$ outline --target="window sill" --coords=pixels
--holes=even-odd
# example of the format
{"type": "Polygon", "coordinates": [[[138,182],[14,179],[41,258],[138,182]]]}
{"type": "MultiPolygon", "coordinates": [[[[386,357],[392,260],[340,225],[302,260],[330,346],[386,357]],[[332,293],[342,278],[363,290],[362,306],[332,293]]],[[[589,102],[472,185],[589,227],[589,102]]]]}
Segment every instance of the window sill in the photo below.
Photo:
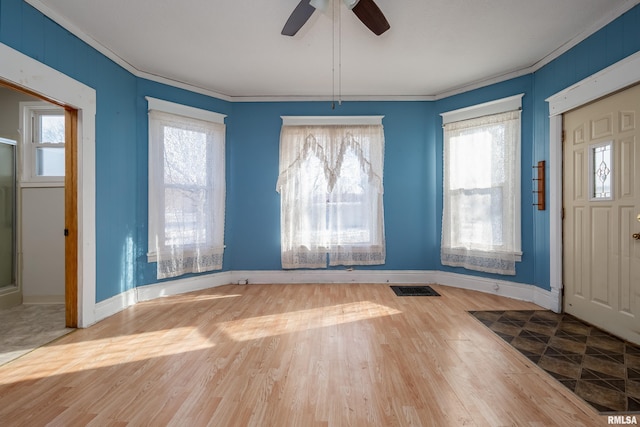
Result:
{"type": "MultiPolygon", "coordinates": [[[[150,252],[146,254],[148,263],[154,263],[158,262],[158,256],[157,252],[150,252]]],[[[194,256],[196,252],[195,250],[191,249],[184,249],[184,254],[188,256],[194,256]]],[[[222,250],[226,249],[226,245],[222,245],[222,250]]]]}

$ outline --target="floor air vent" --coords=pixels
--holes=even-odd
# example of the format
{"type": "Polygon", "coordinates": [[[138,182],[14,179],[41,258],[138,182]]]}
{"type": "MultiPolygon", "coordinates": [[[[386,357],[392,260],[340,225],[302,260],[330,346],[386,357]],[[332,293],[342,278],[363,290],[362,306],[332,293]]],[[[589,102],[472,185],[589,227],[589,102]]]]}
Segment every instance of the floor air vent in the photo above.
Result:
{"type": "Polygon", "coordinates": [[[391,288],[397,296],[441,296],[429,286],[391,286],[391,288]]]}

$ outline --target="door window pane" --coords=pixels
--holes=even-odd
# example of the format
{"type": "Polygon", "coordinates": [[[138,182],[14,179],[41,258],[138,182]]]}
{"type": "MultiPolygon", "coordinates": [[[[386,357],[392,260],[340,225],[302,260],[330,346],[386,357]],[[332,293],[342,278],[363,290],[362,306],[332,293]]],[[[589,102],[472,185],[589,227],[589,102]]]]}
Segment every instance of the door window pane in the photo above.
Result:
{"type": "Polygon", "coordinates": [[[597,200],[611,200],[612,196],[612,183],[613,175],[612,152],[612,142],[592,146],[590,151],[592,176],[591,177],[591,198],[597,200]]]}

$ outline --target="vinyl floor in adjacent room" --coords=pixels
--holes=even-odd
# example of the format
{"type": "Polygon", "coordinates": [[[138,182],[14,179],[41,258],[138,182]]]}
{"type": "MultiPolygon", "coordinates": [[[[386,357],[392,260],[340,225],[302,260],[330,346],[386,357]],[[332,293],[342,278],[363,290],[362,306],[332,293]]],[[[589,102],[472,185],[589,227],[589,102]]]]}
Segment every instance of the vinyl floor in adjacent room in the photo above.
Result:
{"type": "Polygon", "coordinates": [[[167,425],[186,426],[512,426],[604,426],[607,420],[467,312],[475,310],[528,310],[540,308],[532,304],[466,290],[432,285],[441,297],[397,297],[388,285],[352,284],[317,285],[231,285],[137,304],[91,327],[74,332],[0,367],[0,423],[4,426],[82,425],[101,426],[167,425]]]}
{"type": "Polygon", "coordinates": [[[0,309],[0,365],[7,363],[39,347],[75,330],[65,327],[65,304],[32,304],[0,309]]]}

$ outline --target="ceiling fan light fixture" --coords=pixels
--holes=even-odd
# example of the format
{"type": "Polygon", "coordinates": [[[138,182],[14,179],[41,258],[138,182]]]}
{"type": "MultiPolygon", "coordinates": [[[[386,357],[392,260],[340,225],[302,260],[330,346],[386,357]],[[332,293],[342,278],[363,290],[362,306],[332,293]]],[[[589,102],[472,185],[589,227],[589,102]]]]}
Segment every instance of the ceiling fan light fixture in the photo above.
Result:
{"type": "Polygon", "coordinates": [[[327,10],[328,8],[329,0],[309,0],[309,4],[314,7],[314,8],[323,12],[327,10]]]}
{"type": "Polygon", "coordinates": [[[352,9],[358,4],[359,0],[343,0],[344,3],[347,8],[351,10],[352,9]]]}

